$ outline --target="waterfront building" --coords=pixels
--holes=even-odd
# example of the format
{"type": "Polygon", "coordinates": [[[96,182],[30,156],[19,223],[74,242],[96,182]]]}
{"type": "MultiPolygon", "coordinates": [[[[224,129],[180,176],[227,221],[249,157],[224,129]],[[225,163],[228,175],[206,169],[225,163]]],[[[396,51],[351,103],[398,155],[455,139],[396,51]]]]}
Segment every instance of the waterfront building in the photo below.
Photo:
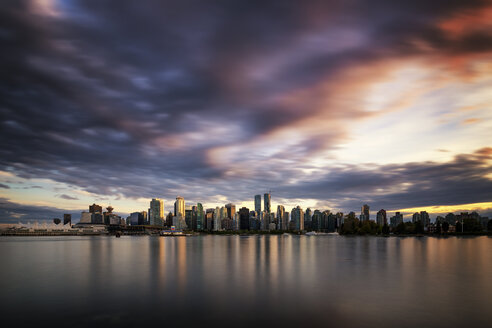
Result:
{"type": "Polygon", "coordinates": [[[233,223],[233,229],[234,231],[238,231],[240,228],[240,213],[238,212],[236,212],[234,216],[233,223]]]}
{"type": "Polygon", "coordinates": [[[225,207],[227,211],[227,217],[230,219],[234,219],[234,217],[236,212],[236,208],[234,204],[230,203],[228,204],[226,204],[225,207]]]}
{"type": "Polygon", "coordinates": [[[222,224],[220,216],[220,208],[217,206],[214,211],[213,213],[214,227],[213,231],[218,231],[222,230],[222,224]]]}
{"type": "Polygon", "coordinates": [[[424,229],[427,229],[427,227],[430,223],[430,217],[427,211],[421,211],[420,214],[420,216],[424,229]]]}
{"type": "Polygon", "coordinates": [[[63,214],[63,223],[64,225],[69,224],[71,224],[71,220],[72,220],[71,214],[63,214]]]}
{"type": "Polygon", "coordinates": [[[94,203],[92,204],[94,205],[90,205],[89,208],[89,212],[92,213],[102,213],[102,206],[98,205],[94,203]]]}
{"type": "Polygon", "coordinates": [[[412,215],[412,223],[416,224],[415,223],[422,220],[421,219],[420,213],[416,212],[412,215]]]}
{"type": "Polygon", "coordinates": [[[205,218],[206,222],[206,227],[204,228],[208,231],[212,231],[214,228],[214,224],[213,226],[214,221],[213,219],[214,209],[212,208],[210,208],[206,210],[205,218]]]}
{"type": "Polygon", "coordinates": [[[79,223],[85,223],[89,224],[92,223],[92,213],[83,211],[85,212],[83,212],[81,213],[81,217],[79,223]]]}
{"type": "Polygon", "coordinates": [[[196,208],[194,215],[194,230],[199,231],[205,230],[204,229],[204,216],[203,206],[201,203],[197,203],[196,208]]]}
{"type": "Polygon", "coordinates": [[[289,228],[289,212],[287,211],[285,211],[283,216],[282,223],[282,230],[288,230],[289,228]]]}
{"type": "Polygon", "coordinates": [[[141,224],[139,218],[140,220],[141,214],[141,212],[134,212],[130,214],[130,225],[137,225],[141,224]]]}
{"type": "Polygon", "coordinates": [[[403,223],[403,216],[400,212],[396,212],[394,216],[390,218],[390,226],[391,228],[395,228],[397,226],[401,223],[403,223]]]}
{"type": "Polygon", "coordinates": [[[121,217],[113,213],[112,212],[109,216],[108,214],[109,224],[110,225],[121,225],[125,223],[122,223],[121,217]]]}
{"type": "Polygon", "coordinates": [[[150,208],[149,212],[150,212],[149,220],[150,225],[162,226],[163,225],[164,213],[164,205],[163,200],[155,198],[151,200],[150,204],[150,208]]]}
{"type": "Polygon", "coordinates": [[[255,195],[255,211],[256,213],[260,213],[261,211],[261,195],[255,195]]]}
{"type": "Polygon", "coordinates": [[[456,225],[456,218],[455,214],[451,213],[449,213],[445,216],[445,220],[449,225],[454,226],[456,225]]]}
{"type": "MultiPolygon", "coordinates": [[[[102,213],[98,212],[94,212],[96,213],[91,213],[91,223],[96,224],[105,224],[104,220],[102,213]]],[[[110,222],[106,223],[106,224],[110,224],[108,223],[110,222]]]]}
{"type": "Polygon", "coordinates": [[[286,224],[283,219],[284,218],[285,208],[283,205],[278,205],[277,208],[277,229],[280,230],[286,230],[286,224]]]}
{"type": "Polygon", "coordinates": [[[296,206],[298,207],[292,209],[291,214],[291,221],[294,222],[294,230],[297,231],[303,231],[304,229],[304,212],[300,206],[296,206]]]}
{"type": "Polygon", "coordinates": [[[321,231],[322,215],[321,211],[317,210],[316,209],[312,215],[312,218],[311,229],[315,231],[321,231]]]}
{"type": "Polygon", "coordinates": [[[309,208],[307,208],[304,217],[304,225],[306,230],[311,230],[312,228],[312,215],[313,213],[311,209],[309,208]]]}
{"type": "Polygon", "coordinates": [[[166,215],[165,224],[166,226],[171,227],[173,224],[173,212],[169,211],[167,217],[166,215]]]}
{"type": "Polygon", "coordinates": [[[221,221],[226,219],[227,218],[228,218],[227,208],[223,206],[223,207],[220,208],[219,216],[221,221]]]}
{"type": "Polygon", "coordinates": [[[387,215],[386,210],[382,209],[377,212],[376,223],[381,226],[387,224],[387,215]]]}
{"type": "Polygon", "coordinates": [[[361,209],[361,220],[365,221],[370,220],[370,209],[369,205],[365,204],[364,204],[361,209]]]}
{"type": "MultiPolygon", "coordinates": [[[[240,230],[249,230],[250,228],[250,213],[248,208],[244,207],[242,207],[239,211],[239,224],[240,230]]],[[[261,202],[261,197],[260,200],[261,202]]]]}
{"type": "Polygon", "coordinates": [[[174,205],[174,216],[178,216],[185,217],[185,201],[183,197],[179,196],[177,196],[174,205]]]}
{"type": "Polygon", "coordinates": [[[187,227],[190,227],[190,230],[193,226],[193,206],[191,205],[185,205],[185,220],[187,227]]]}
{"type": "Polygon", "coordinates": [[[332,214],[329,210],[327,210],[322,213],[323,232],[334,232],[336,228],[336,215],[332,214]]]}
{"type": "Polygon", "coordinates": [[[344,222],[344,217],[343,212],[337,212],[336,216],[337,218],[337,228],[340,229],[344,222]]]}
{"type": "Polygon", "coordinates": [[[264,196],[264,211],[268,213],[272,212],[271,211],[271,194],[269,193],[265,193],[264,196]]]}
{"type": "Polygon", "coordinates": [[[141,211],[140,214],[139,221],[139,225],[144,225],[148,224],[148,222],[147,211],[141,211]]]}
{"type": "Polygon", "coordinates": [[[173,216],[173,226],[174,226],[176,230],[187,230],[188,228],[188,224],[187,226],[185,217],[181,216],[173,216]]]}
{"type": "Polygon", "coordinates": [[[259,217],[258,217],[260,225],[259,229],[264,231],[268,230],[268,229],[270,222],[270,214],[265,211],[261,211],[259,217]]]}

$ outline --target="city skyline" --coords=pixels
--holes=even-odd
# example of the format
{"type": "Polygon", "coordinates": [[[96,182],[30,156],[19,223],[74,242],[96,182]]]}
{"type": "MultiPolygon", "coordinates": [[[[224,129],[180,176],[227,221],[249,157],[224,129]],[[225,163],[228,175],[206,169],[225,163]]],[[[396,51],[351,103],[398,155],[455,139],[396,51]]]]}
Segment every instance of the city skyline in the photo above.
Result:
{"type": "Polygon", "coordinates": [[[64,213],[79,213],[92,203],[111,205],[121,214],[147,210],[150,198],[163,199],[165,216],[179,194],[190,204],[202,203],[204,209],[230,203],[253,210],[256,193],[264,204],[265,194],[271,193],[270,211],[275,212],[278,205],[349,212],[369,203],[372,209],[403,213],[408,220],[413,212],[426,211],[434,216],[450,212],[475,211],[490,217],[492,211],[492,4],[487,1],[403,1],[396,3],[355,1],[349,4],[314,1],[292,4],[266,1],[260,6],[254,4],[150,3],[144,6],[128,3],[122,5],[53,1],[16,1],[1,9],[2,74],[0,87],[0,223],[57,217],[64,213]]]}

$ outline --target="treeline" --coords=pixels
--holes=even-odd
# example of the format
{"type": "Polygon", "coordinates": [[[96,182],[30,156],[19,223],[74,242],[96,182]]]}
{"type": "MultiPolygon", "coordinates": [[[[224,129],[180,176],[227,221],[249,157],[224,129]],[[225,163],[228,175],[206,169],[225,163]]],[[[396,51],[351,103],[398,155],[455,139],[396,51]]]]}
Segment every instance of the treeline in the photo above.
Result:
{"type": "MultiPolygon", "coordinates": [[[[416,222],[403,222],[391,229],[386,223],[383,227],[370,220],[362,221],[354,217],[345,219],[338,232],[343,235],[390,235],[390,229],[392,233],[396,235],[406,235],[425,234],[438,235],[450,233],[450,223],[438,221],[436,223],[429,226],[427,232],[420,220],[416,222]]],[[[463,220],[463,223],[457,222],[452,234],[485,234],[484,230],[481,224],[475,219],[470,218],[463,220]]],[[[487,231],[492,233],[492,220],[489,220],[487,224],[487,231]]]]}
{"type": "Polygon", "coordinates": [[[351,217],[345,217],[344,221],[339,230],[339,234],[346,235],[389,235],[390,229],[388,225],[386,224],[382,226],[378,225],[375,221],[369,220],[364,220],[362,221],[357,218],[351,217]]]}

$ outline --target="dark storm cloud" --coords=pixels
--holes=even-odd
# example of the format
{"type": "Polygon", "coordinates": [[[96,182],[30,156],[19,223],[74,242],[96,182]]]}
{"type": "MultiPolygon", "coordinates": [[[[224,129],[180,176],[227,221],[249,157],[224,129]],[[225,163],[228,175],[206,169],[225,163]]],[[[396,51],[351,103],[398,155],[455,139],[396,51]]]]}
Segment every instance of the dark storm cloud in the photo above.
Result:
{"type": "MultiPolygon", "coordinates": [[[[266,164],[265,172],[258,172],[255,179],[228,181],[227,170],[215,167],[208,159],[208,151],[214,147],[262,137],[273,130],[291,125],[319,110],[315,98],[299,106],[271,100],[302,88],[308,88],[353,65],[424,52],[412,44],[416,40],[425,41],[428,47],[445,55],[491,51],[490,32],[474,31],[457,38],[448,36],[434,24],[437,20],[486,5],[487,1],[427,1],[308,1],[267,1],[255,2],[219,1],[212,4],[201,1],[151,1],[144,4],[131,1],[58,2],[58,16],[35,13],[27,1],[14,1],[0,10],[0,63],[2,70],[0,89],[0,168],[25,178],[46,178],[80,187],[90,192],[131,197],[174,196],[185,186],[190,197],[235,193],[241,197],[251,194],[257,184],[282,187],[285,177],[297,172],[288,167],[266,164]],[[199,135],[186,139],[185,133],[197,131],[199,135]],[[229,128],[222,135],[218,132],[222,127],[229,128]]],[[[336,189],[346,182],[383,179],[391,185],[395,178],[382,173],[375,176],[360,170],[347,179],[342,171],[339,180],[332,181],[336,189]]],[[[327,141],[314,138],[298,144],[299,158],[338,141],[334,136],[327,141]]],[[[413,201],[396,195],[384,199],[404,203],[413,201]]],[[[472,178],[478,189],[473,189],[471,183],[468,190],[484,190],[484,183],[472,178]]],[[[345,115],[356,118],[362,113],[345,108],[345,115]]],[[[411,167],[407,168],[417,180],[419,170],[411,167]]],[[[473,193],[461,195],[465,198],[482,198],[473,193]]],[[[284,197],[296,197],[297,192],[292,190],[284,197]]],[[[309,190],[324,189],[314,185],[309,190]]]]}
{"type": "Polygon", "coordinates": [[[57,197],[68,200],[78,200],[78,198],[77,197],[69,196],[71,195],[62,194],[57,197]]]}
{"type": "Polygon", "coordinates": [[[10,189],[10,186],[0,183],[0,188],[9,189],[10,189]]]}
{"type": "Polygon", "coordinates": [[[79,220],[80,216],[81,210],[72,211],[59,209],[54,207],[27,205],[19,204],[8,200],[4,198],[0,198],[0,222],[9,223],[14,223],[21,222],[26,223],[27,221],[46,220],[51,220],[54,218],[62,218],[64,214],[72,214],[72,220],[79,220]]]}
{"type": "Polygon", "coordinates": [[[466,204],[484,202],[489,202],[492,198],[492,181],[484,176],[492,174],[492,148],[483,148],[474,153],[458,155],[451,161],[443,163],[427,162],[392,165],[375,166],[365,169],[358,166],[347,166],[337,169],[331,169],[329,173],[307,183],[284,187],[277,189],[277,195],[286,197],[295,191],[304,198],[316,198],[339,204],[340,208],[346,211],[360,208],[362,202],[370,203],[379,208],[405,208],[430,206],[438,204],[443,205],[466,204]]]}

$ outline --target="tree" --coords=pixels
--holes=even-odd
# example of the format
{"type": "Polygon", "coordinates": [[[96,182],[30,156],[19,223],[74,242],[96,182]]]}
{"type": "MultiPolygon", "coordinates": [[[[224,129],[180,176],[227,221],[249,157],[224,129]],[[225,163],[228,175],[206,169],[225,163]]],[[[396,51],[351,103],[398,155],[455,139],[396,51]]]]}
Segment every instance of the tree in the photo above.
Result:
{"type": "Polygon", "coordinates": [[[414,232],[418,234],[422,234],[424,232],[424,228],[421,222],[422,221],[417,221],[415,224],[414,228],[414,232]]]}
{"type": "Polygon", "coordinates": [[[449,223],[445,221],[442,224],[442,230],[445,234],[446,233],[449,231],[449,223]]]}
{"type": "Polygon", "coordinates": [[[405,230],[405,225],[402,221],[400,224],[399,223],[395,229],[395,233],[398,234],[404,234],[406,229],[405,230]]]}
{"type": "Polygon", "coordinates": [[[462,231],[462,226],[461,222],[458,221],[456,224],[456,233],[461,233],[462,231]]]}
{"type": "Polygon", "coordinates": [[[492,231],[492,219],[489,219],[487,226],[487,229],[489,232],[492,231]]]}
{"type": "Polygon", "coordinates": [[[439,221],[437,222],[435,228],[436,226],[435,233],[437,234],[441,234],[441,222],[439,221]]]}
{"type": "Polygon", "coordinates": [[[382,228],[382,234],[385,235],[389,235],[390,231],[389,226],[386,224],[384,224],[382,228]]]}
{"type": "Polygon", "coordinates": [[[62,221],[58,218],[54,218],[53,221],[56,225],[60,224],[61,222],[62,221]]]}

